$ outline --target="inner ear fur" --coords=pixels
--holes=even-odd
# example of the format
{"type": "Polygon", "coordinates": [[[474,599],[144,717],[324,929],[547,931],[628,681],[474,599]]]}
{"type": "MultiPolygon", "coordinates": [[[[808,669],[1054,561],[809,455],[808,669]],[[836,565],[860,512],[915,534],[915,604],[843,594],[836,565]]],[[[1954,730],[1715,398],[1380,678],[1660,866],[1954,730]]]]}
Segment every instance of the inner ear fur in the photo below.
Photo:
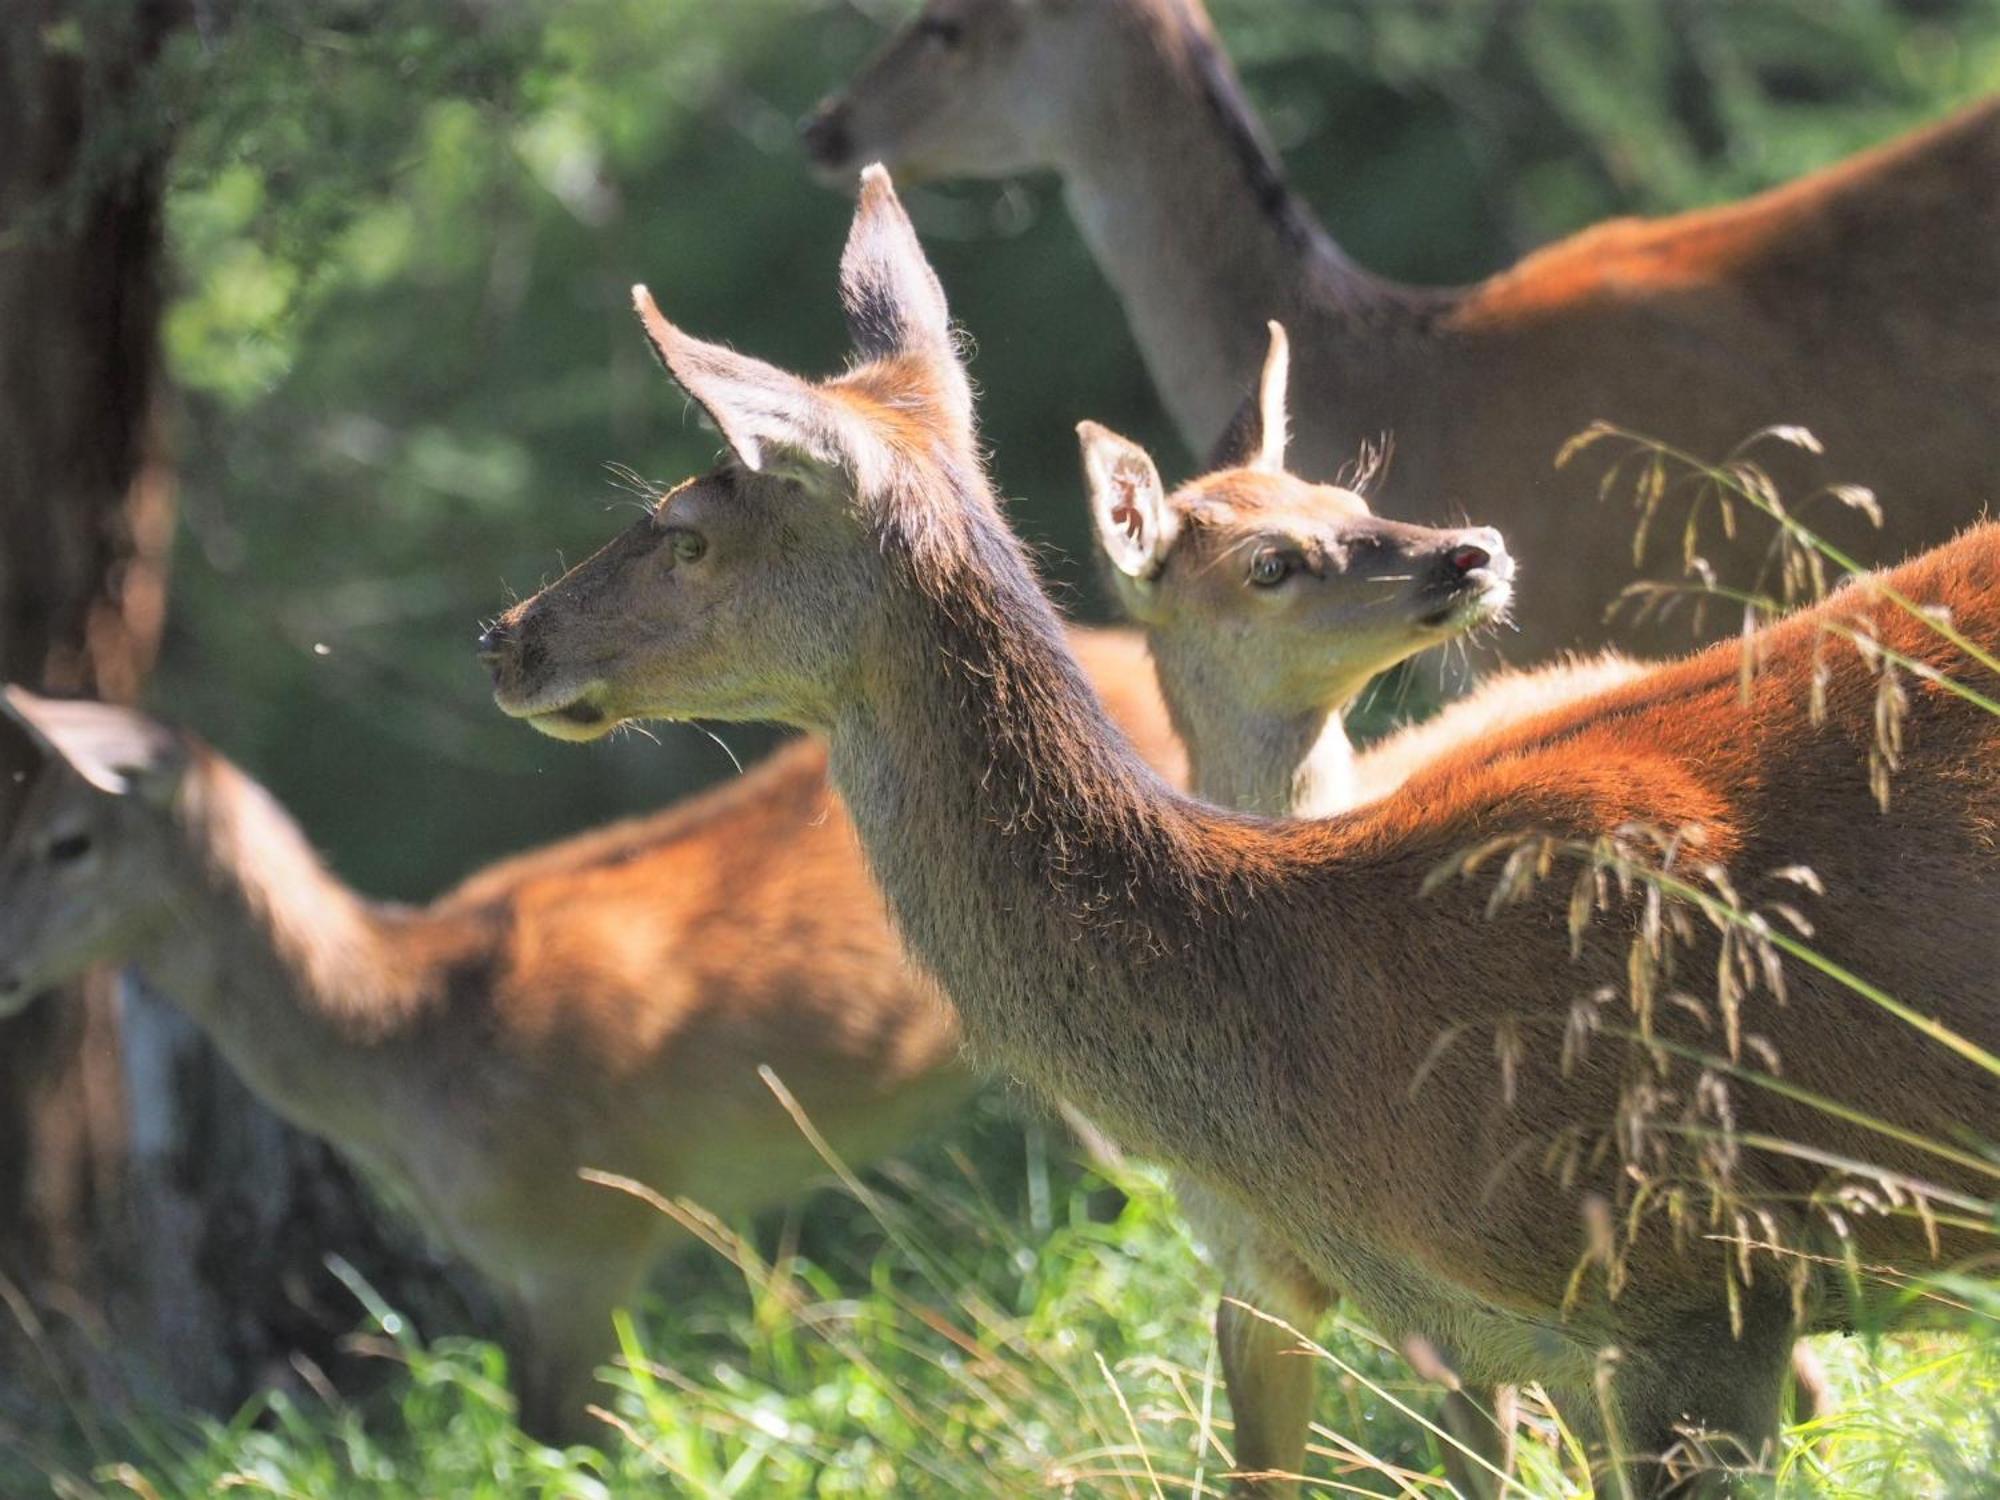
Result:
{"type": "Polygon", "coordinates": [[[968,446],[972,440],[974,416],[970,387],[954,341],[945,294],[885,168],[878,163],[865,168],[860,179],[857,207],[840,263],[840,295],[855,350],[864,360],[917,359],[929,369],[938,404],[968,446]]]}
{"type": "Polygon", "coordinates": [[[819,464],[833,461],[838,457],[833,437],[837,426],[825,401],[809,382],[753,357],[690,336],[664,317],[644,285],[633,287],[633,303],[650,344],[667,373],[707,414],[742,467],[761,473],[786,452],[819,464]]]}
{"type": "Polygon", "coordinates": [[[1150,581],[1158,576],[1179,533],[1179,516],[1168,500],[1155,463],[1143,448],[1094,422],[1082,422],[1077,428],[1099,549],[1118,572],[1137,581],[1150,581]]]}
{"type": "Polygon", "coordinates": [[[953,358],[947,303],[939,279],[925,257],[913,225],[895,193],[889,174],[879,163],[862,171],[857,208],[840,263],[840,295],[856,350],[870,360],[918,353],[953,358]]]}
{"type": "MultiPolygon", "coordinates": [[[[885,170],[876,164],[862,173],[860,199],[841,263],[841,296],[857,351],[868,360],[906,359],[920,363],[928,377],[922,386],[964,448],[971,448],[974,429],[970,387],[952,342],[948,310],[942,290],[885,170]]],[[[791,456],[807,468],[846,464],[857,435],[842,422],[838,407],[809,382],[756,358],[692,337],[665,318],[643,284],[633,288],[633,303],[651,347],[670,376],[702,407],[742,467],[759,473],[791,456]]]]}
{"type": "Polygon", "coordinates": [[[11,683],[0,689],[0,708],[25,731],[43,755],[70,768],[88,784],[109,795],[168,794],[187,764],[187,747],[175,732],[132,710],[93,701],[47,699],[11,683]]]}

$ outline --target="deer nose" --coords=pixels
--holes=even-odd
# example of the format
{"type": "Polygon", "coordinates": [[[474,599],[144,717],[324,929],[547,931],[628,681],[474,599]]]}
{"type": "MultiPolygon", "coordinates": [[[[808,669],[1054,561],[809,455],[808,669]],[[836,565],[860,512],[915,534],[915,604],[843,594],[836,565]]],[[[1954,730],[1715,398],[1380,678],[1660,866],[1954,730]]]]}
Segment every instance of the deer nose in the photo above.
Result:
{"type": "Polygon", "coordinates": [[[1499,532],[1489,526],[1461,532],[1445,553],[1446,565],[1451,572],[1461,577],[1481,569],[1490,569],[1504,576],[1512,572],[1512,565],[1499,532]]]}
{"type": "Polygon", "coordinates": [[[800,124],[800,136],[808,156],[821,167],[837,168],[847,162],[853,152],[845,104],[839,100],[831,99],[824,102],[800,124]]]}
{"type": "Polygon", "coordinates": [[[496,622],[481,632],[477,638],[476,651],[478,658],[488,666],[496,666],[513,640],[512,632],[504,622],[496,622]]]}

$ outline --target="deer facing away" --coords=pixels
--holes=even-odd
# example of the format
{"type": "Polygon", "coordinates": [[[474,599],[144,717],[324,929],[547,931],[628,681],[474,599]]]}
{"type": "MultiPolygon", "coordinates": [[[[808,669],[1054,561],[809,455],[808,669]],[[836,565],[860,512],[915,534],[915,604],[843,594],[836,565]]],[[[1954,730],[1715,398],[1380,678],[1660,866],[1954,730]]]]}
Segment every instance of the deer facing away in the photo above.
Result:
{"type": "MultiPolygon", "coordinates": [[[[1597,499],[1593,464],[1552,467],[1559,445],[1594,419],[1607,419],[1713,459],[1766,424],[1804,423],[1826,443],[1839,476],[1877,489],[1887,517],[1880,535],[1856,512],[1825,502],[1812,520],[1854,555],[1891,558],[1944,539],[2000,496],[2000,99],[1769,193],[1664,220],[1605,221],[1471,286],[1449,289],[1397,285],[1348,260],[1285,182],[1199,0],[928,0],[917,18],[806,125],[806,148],[829,178],[846,187],[862,162],[881,161],[900,177],[989,177],[1052,169],[1086,242],[1119,295],[1156,387],[1193,453],[1206,453],[1258,369],[1264,320],[1282,320],[1297,348],[1294,469],[1327,479],[1387,433],[1395,455],[1374,496],[1386,514],[1439,521],[1455,506],[1499,527],[1532,577],[1564,577],[1501,645],[1512,660],[1536,663],[1559,649],[1610,644],[1604,611],[1633,572],[1631,514],[1597,499]]],[[[1619,645],[1657,652],[1687,641],[1680,620],[1667,625],[1627,621],[1619,645]]],[[[1703,543],[1729,581],[1746,582],[1751,553],[1709,527],[1703,543]]],[[[1803,493],[1825,475],[1801,455],[1772,453],[1785,493],[1803,493]]]]}
{"type": "MultiPolygon", "coordinates": [[[[586,1166],[626,1176],[730,1218],[781,1202],[819,1178],[824,1164],[757,1074],[768,1063],[842,1157],[858,1163],[917,1140],[973,1089],[950,1010],[905,961],[814,742],[786,746],[739,780],[656,815],[609,826],[487,867],[427,908],[368,902],[327,872],[287,813],[250,777],[204,744],[120,707],[44,700],[12,687],[0,702],[46,750],[46,763],[0,858],[0,1014],[95,961],[131,961],[204,1028],[253,1090],[296,1124],[333,1142],[495,1287],[507,1316],[504,1337],[524,1428],[547,1440],[583,1440],[602,1432],[585,1414],[595,1367],[614,1353],[610,1314],[684,1233],[646,1204],[577,1177],[586,1166]]],[[[1134,735],[1172,771],[1180,760],[1140,644],[1126,632],[1080,632],[1078,642],[1134,735]]]]}
{"type": "MultiPolygon", "coordinates": [[[[1257,1225],[1326,1285],[1342,1286],[1390,1340],[1427,1336],[1474,1383],[1540,1381],[1594,1452],[1634,1455],[1650,1487],[1671,1483],[1688,1428],[1729,1436],[1754,1456],[1772,1441],[1793,1335],[1876,1312],[1870,1286],[1821,1275],[1813,1262],[1677,1234],[1667,1213],[1633,1216],[1633,1173],[1649,1174],[1663,1205],[1755,1209],[1758,1238],[1823,1249],[1812,1196],[1846,1160],[1979,1213],[1991,1168],[1947,1143],[2000,1117],[1992,1076],[1814,969],[1792,966],[1784,1005],[1753,993],[1738,1018],[1793,1092],[1738,1085],[1663,1048],[1622,1045],[1622,996],[1645,917],[1611,894],[1570,951],[1568,882],[1526,882],[1489,914],[1486,889],[1460,880],[1418,900],[1425,877],[1487,840],[1524,831],[1589,844],[1639,826],[1678,832],[1740,883],[1805,860],[1826,888],[1808,901],[1824,952],[1921,1000],[1934,1022],[1991,1048],[2000,936],[1990,918],[2000,857],[2000,723],[1932,681],[1909,688],[1895,801],[1884,816],[1869,785],[1879,683],[1866,660],[1823,631],[1866,628],[1904,658],[1997,687],[1934,630],[1860,586],[1764,631],[1746,701],[1735,648],[1709,650],[1447,754],[1385,799],[1339,819],[1267,822],[1185,800],[1145,768],[1106,719],[985,479],[942,293],[883,172],[869,171],[841,269],[859,363],[817,383],[681,332],[637,293],[647,331],[669,372],[717,421],[731,456],[509,615],[494,666],[498,706],[551,735],[591,739],[628,717],[772,718],[826,733],[832,773],[910,949],[943,983],[976,1053],[1082,1110],[1257,1225]],[[1737,1153],[1690,1163],[1674,1131],[1647,1128],[1676,1099],[1713,1127],[1723,1098],[1737,1153]],[[1600,1013],[1610,1034],[1563,1049],[1560,1037],[1600,1013]]],[[[1905,598],[1946,607],[1970,639],[2000,639],[2000,529],[1982,528],[1884,577],[1905,598]]],[[[1950,1216],[1861,1212],[1849,1224],[1863,1265],[1919,1273],[1984,1243],[1950,1216]]],[[[1714,1053],[1726,1045],[1699,1014],[1664,1005],[1648,1015],[1656,1041],[1714,1053]]],[[[1692,927],[1676,973],[1713,973],[1714,939],[1692,927]]]]}

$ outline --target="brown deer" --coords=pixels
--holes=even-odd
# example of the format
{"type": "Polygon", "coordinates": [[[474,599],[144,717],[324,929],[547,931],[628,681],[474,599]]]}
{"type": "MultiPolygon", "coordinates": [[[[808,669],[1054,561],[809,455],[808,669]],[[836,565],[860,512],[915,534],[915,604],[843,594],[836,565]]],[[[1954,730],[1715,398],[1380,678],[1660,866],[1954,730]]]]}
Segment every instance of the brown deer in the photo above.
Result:
{"type": "MultiPolygon", "coordinates": [[[[1357,764],[1342,716],[1374,676],[1402,659],[1504,618],[1512,596],[1513,564],[1500,533],[1489,527],[1443,530],[1378,519],[1357,490],[1301,480],[1285,470],[1289,344],[1282,324],[1271,323],[1269,350],[1255,390],[1216,449],[1210,472],[1169,495],[1146,450],[1092,422],[1078,427],[1099,553],[1122,611],[1144,630],[1168,710],[1187,753],[1194,794],[1217,805],[1275,816],[1318,816],[1348,810],[1359,800],[1357,764]]],[[[1406,776],[1414,767],[1405,761],[1388,774],[1406,776]]]]}
{"type": "MultiPolygon", "coordinates": [[[[1438,532],[1373,518],[1361,493],[1304,481],[1285,472],[1289,340],[1275,321],[1257,390],[1243,405],[1212,458],[1216,470],[1168,495],[1146,450],[1091,422],[1079,428],[1100,556],[1125,614],[1144,628],[1169,713],[1188,751],[1192,793],[1219,805],[1278,815],[1326,817],[1386,795],[1429,762],[1482,735],[1633,679],[1646,665],[1614,654],[1491,675],[1445,711],[1356,755],[1342,716],[1374,673],[1386,669],[1396,640],[1407,653],[1501,618],[1510,604],[1513,564],[1491,528],[1438,532]]],[[[1280,1247],[1262,1242],[1244,1221],[1191,1185],[1181,1189],[1183,1208],[1225,1273],[1216,1334],[1235,1423],[1235,1461],[1246,1474],[1271,1476],[1254,1494],[1290,1493],[1304,1457],[1316,1369],[1285,1328],[1311,1328],[1337,1296],[1280,1247]]],[[[1481,1403],[1452,1388],[1445,1399],[1447,1471],[1462,1495],[1488,1494],[1510,1465],[1514,1391],[1503,1386],[1481,1403]]],[[[1803,1411],[1809,1418],[1827,1398],[1824,1372],[1802,1343],[1792,1365],[1803,1411]]]]}
{"type": "MultiPolygon", "coordinates": [[[[1093,422],[1078,427],[1100,558],[1124,613],[1144,628],[1170,715],[1188,753],[1191,791],[1218,806],[1281,816],[1320,816],[1346,811],[1360,800],[1360,772],[1343,716],[1371,678],[1401,656],[1503,617],[1511,598],[1512,561],[1491,528],[1440,531],[1377,519],[1353,489],[1305,482],[1285,472],[1288,340],[1275,321],[1259,383],[1218,445],[1212,471],[1169,495],[1149,454],[1093,422]]],[[[1178,1186],[1182,1210],[1224,1276],[1215,1334],[1234,1424],[1234,1458],[1242,1489],[1265,1496],[1296,1493],[1314,1398],[1315,1368],[1288,1331],[1316,1325],[1338,1295],[1253,1224],[1188,1181],[1178,1186]]],[[[1486,1462],[1467,1463],[1448,1446],[1447,1469],[1462,1494],[1484,1494],[1509,1465],[1512,1392],[1491,1399],[1492,1420],[1468,1396],[1452,1390],[1445,1401],[1449,1433],[1486,1462]]],[[[1386,774],[1401,779],[1416,768],[1402,760],[1386,774]]]]}
{"type": "Polygon", "coordinates": [[[859,360],[817,383],[682,332],[636,292],[645,328],[668,371],[717,423],[731,455],[504,619],[492,652],[498,706],[548,734],[587,740],[635,717],[771,718],[825,732],[837,785],[905,940],[953,999],[976,1052],[1173,1167],[1354,1300],[1389,1339],[1427,1338],[1474,1383],[1540,1381],[1594,1452],[1631,1455],[1649,1488],[1673,1483],[1688,1443],[1756,1458],[1772,1440],[1793,1335],[1885,1312],[1874,1278],[1911,1276],[1986,1249],[1991,1164],[1958,1144],[2000,1119],[2000,1086],[1980,1060],[1995,1043],[2000,722],[1947,686],[1959,676],[1990,696],[2000,682],[1905,601],[1946,611],[1964,639],[2000,640],[2000,528],[1988,527],[1759,633],[1748,687],[1733,646],[1695,655],[1447,754],[1382,801],[1337,819],[1267,822],[1179,797],[1131,751],[1103,712],[986,480],[943,296],[883,171],[866,172],[840,279],[859,360]],[[1638,828],[1658,830],[1750,891],[1767,872],[1809,861],[1825,894],[1804,898],[1827,958],[1915,1000],[1918,1024],[1807,964],[1784,966],[1785,1002],[1744,990],[1736,948],[1719,1005],[1646,1000],[1707,985],[1718,955],[1710,928],[1604,888],[1579,919],[1570,882],[1533,879],[1567,849],[1624,850],[1638,828]],[[1419,899],[1425,881],[1490,841],[1527,831],[1560,843],[1508,858],[1498,896],[1461,879],[1419,899]],[[1894,803],[1880,811],[1869,763],[1883,753],[1881,665],[1914,662],[1900,707],[1894,803]],[[1867,1163],[1877,1188],[1816,1212],[1845,1163],[1867,1163]],[[1842,1224],[1865,1277],[1823,1271],[1830,1223],[1842,1224]],[[1672,975],[1640,962],[1667,934],[1679,942],[1672,975]]]}
{"type": "MultiPolygon", "coordinates": [[[[1654,221],[1621,218],[1588,229],[1472,286],[1449,289],[1396,285],[1346,258],[1287,183],[1198,0],[934,0],[805,127],[808,153],[841,186],[868,160],[914,179],[1057,172],[1076,224],[1120,298],[1156,387],[1193,452],[1206,453],[1258,368],[1263,321],[1283,320],[1298,350],[1295,469],[1325,479],[1387,433],[1395,455],[1374,496],[1379,509],[1407,519],[1440,519],[1460,508],[1498,526],[1531,576],[1563,578],[1500,644],[1518,662],[1610,642],[1605,610],[1634,573],[1632,516],[1596,498],[1597,463],[1553,469],[1558,446],[1592,420],[1606,419],[1713,459],[1765,424],[1803,424],[1828,445],[1841,477],[1879,490],[1887,520],[1879,535],[1837,503],[1813,510],[1814,522],[1856,555],[1890,557],[1943,540],[2000,496],[2000,99],[1790,184],[1737,203],[1654,221]]],[[[1687,641],[1682,616],[1626,625],[1619,644],[1653,652],[1687,641]]],[[[1728,581],[1745,582],[1750,552],[1710,524],[1702,542],[1728,581]]],[[[1825,477],[1803,454],[1769,453],[1787,493],[1803,493],[1825,477]]],[[[1660,560],[1681,535],[1676,524],[1653,528],[1660,560]]]]}
{"type": "MultiPolygon", "coordinates": [[[[687,1236],[640,1201],[579,1179],[582,1167],[605,1169],[733,1217],[794,1197],[823,1173],[821,1159],[757,1074],[768,1063],[842,1157],[858,1163],[916,1141],[972,1091],[951,1012],[905,962],[814,741],[791,744],[738,780],[660,814],[610,826],[492,865],[426,908],[368,902],[325,869],[292,819],[253,779],[200,741],[118,707],[46,700],[11,687],[0,701],[48,754],[0,860],[0,1015],[96,960],[132,962],[204,1028],[251,1087],[294,1123],[331,1141],[493,1285],[506,1313],[505,1340],[523,1428],[549,1441],[602,1433],[585,1415],[595,1367],[614,1353],[611,1310],[633,1298],[649,1266],[687,1236]]],[[[1080,631],[1076,644],[1136,738],[1172,772],[1180,761],[1140,644],[1129,633],[1080,631]]]]}

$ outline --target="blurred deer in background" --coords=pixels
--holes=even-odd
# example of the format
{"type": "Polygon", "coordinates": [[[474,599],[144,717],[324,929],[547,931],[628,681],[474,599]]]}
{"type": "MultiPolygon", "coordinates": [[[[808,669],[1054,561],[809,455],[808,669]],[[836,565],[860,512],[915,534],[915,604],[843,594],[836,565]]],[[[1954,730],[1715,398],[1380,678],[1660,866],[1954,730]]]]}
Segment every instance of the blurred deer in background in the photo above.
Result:
{"type": "MultiPolygon", "coordinates": [[[[48,755],[0,861],[0,1014],[96,961],[130,961],[207,1032],[247,1083],[292,1123],[330,1140],[496,1288],[508,1319],[504,1338],[524,1429],[549,1441],[603,1435],[585,1414],[595,1367],[615,1353],[610,1313],[636,1296],[649,1265],[690,1236],[638,1199],[579,1179],[580,1167],[617,1173],[732,1218],[794,1197],[825,1172],[821,1158],[757,1074],[768,1063],[841,1157],[857,1164],[923,1138],[973,1091],[950,1010],[907,964],[826,773],[822,744],[794,743],[736,781],[651,817],[613,825],[491,866],[426,908],[369,902],[326,870],[290,817],[253,779],[202,743],[120,707],[46,700],[9,687],[3,703],[48,755]]],[[[1139,642],[1125,632],[1080,632],[1078,642],[1137,737],[1171,770],[1180,760],[1139,642]]]]}
{"type": "MultiPolygon", "coordinates": [[[[1892,558],[1945,538],[2000,497],[2000,100],[1743,202],[1658,220],[1601,223],[1468,288],[1440,289],[1394,284],[1348,260],[1287,183],[1198,0],[934,0],[805,126],[806,148],[830,180],[849,187],[860,164],[878,160],[908,180],[1058,172],[1075,222],[1122,301],[1155,385],[1193,453],[1207,452],[1258,369],[1264,320],[1284,321],[1297,347],[1295,471],[1328,479],[1386,434],[1395,456],[1374,497],[1388,514],[1429,521],[1468,511],[1499,527],[1531,576],[1561,577],[1501,646],[1517,662],[1611,641],[1604,612],[1633,572],[1633,517],[1595,496],[1596,474],[1553,469],[1559,446],[1593,420],[1609,420],[1712,459],[1768,423],[1804,424],[1828,445],[1839,476],[1879,490],[1886,522],[1878,535],[1860,513],[1830,502],[1812,511],[1813,524],[1860,556],[1892,558]]],[[[1619,644],[1655,651],[1688,639],[1681,622],[1628,626],[1619,644]]],[[[1825,476],[1801,456],[1772,454],[1784,492],[1801,495],[1825,476]]],[[[1709,528],[1702,544],[1716,563],[1752,555],[1709,528]]]]}
{"type": "MultiPolygon", "coordinates": [[[[816,383],[680,331],[637,292],[648,334],[669,372],[717,423],[731,455],[540,593],[509,611],[493,662],[498,706],[550,735],[586,740],[634,717],[770,718],[826,732],[837,785],[906,941],[957,1004],[968,1041],[987,1062],[1078,1106],[1120,1141],[1168,1163],[1356,1303],[1389,1340],[1426,1339],[1478,1385],[1539,1380],[1598,1458],[1629,1454],[1648,1489],[1675,1483],[1688,1453],[1768,1451],[1794,1334],[1906,1307],[1898,1280],[1989,1249],[1991,1162],[1952,1143],[2000,1118],[2000,1087],[1977,1055],[1993,1045],[2000,956],[2000,720],[1928,677],[1908,686],[1892,813],[1875,803],[1880,651],[1996,692],[1992,674],[1889,595],[1944,609],[1972,641],[2000,640],[2000,528],[1988,527],[1761,632],[1748,688],[1733,644],[1682,660],[1444,755],[1380,802],[1337,819],[1267,822],[1183,799],[1150,772],[1108,721],[986,480],[942,293],[883,172],[868,171],[841,270],[858,363],[816,383]],[[1630,998],[1654,1043],[1621,1046],[1624,995],[1644,914],[1608,884],[1578,922],[1570,883],[1514,878],[1501,901],[1460,879],[1419,900],[1426,879],[1493,840],[1528,832],[1588,851],[1619,847],[1641,826],[1699,840],[1699,857],[1751,881],[1806,860],[1825,888],[1810,900],[1820,952],[1922,1001],[1925,1030],[1804,964],[1785,969],[1786,999],[1735,994],[1751,1057],[1785,1072],[1784,1092],[1683,1060],[1669,1045],[1718,1056],[1730,1046],[1715,1013],[1630,998]],[[1851,1180],[1838,1163],[1863,1163],[1873,1187],[1822,1218],[1819,1193],[1851,1180]],[[1867,1279],[1823,1269],[1840,1225],[1867,1279]],[[1876,637],[1868,657],[1837,638],[1848,629],[1876,637]]],[[[1715,934],[1690,923],[1674,972],[1714,973],[1715,934]]]]}

